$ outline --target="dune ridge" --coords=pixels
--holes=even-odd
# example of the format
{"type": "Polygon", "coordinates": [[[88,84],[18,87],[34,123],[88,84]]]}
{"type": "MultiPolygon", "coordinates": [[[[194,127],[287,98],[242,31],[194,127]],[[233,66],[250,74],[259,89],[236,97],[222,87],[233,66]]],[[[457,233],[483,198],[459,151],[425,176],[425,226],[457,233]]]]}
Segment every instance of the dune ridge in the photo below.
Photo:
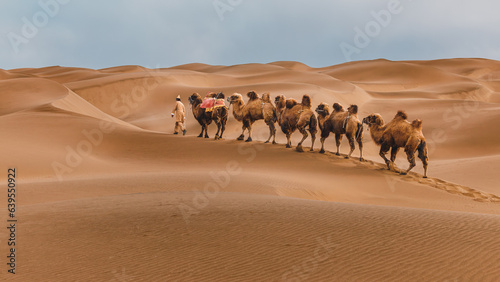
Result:
{"type": "MultiPolygon", "coordinates": [[[[150,69],[139,66],[120,66],[98,70],[57,66],[35,69],[0,70],[0,129],[8,136],[2,139],[2,170],[15,166],[19,172],[19,216],[21,220],[18,273],[13,281],[128,280],[315,280],[397,281],[403,278],[408,281],[494,281],[500,276],[498,227],[500,212],[500,189],[496,172],[500,167],[500,134],[495,130],[500,121],[500,62],[482,59],[450,59],[446,60],[394,62],[383,60],[353,62],[321,68],[313,68],[299,62],[279,62],[230,66],[214,66],[196,63],[168,68],[150,69]],[[429,179],[423,179],[421,162],[406,177],[387,170],[368,132],[364,130],[364,162],[359,162],[357,149],[350,160],[343,159],[349,145],[343,139],[340,157],[330,153],[335,150],[334,138],[327,139],[325,155],[319,154],[318,141],[313,152],[300,153],[284,148],[285,138],[278,127],[277,145],[261,143],[267,139],[268,128],[261,120],[255,123],[252,144],[234,140],[242,131],[230,112],[224,140],[218,141],[196,138],[201,128],[193,117],[186,98],[191,94],[217,91],[246,93],[250,90],[301,99],[303,94],[311,95],[313,110],[320,102],[358,105],[360,119],[372,113],[380,113],[387,123],[399,109],[407,111],[410,120],[421,119],[429,148],[429,179]],[[187,136],[172,136],[174,122],[169,115],[179,94],[187,108],[187,136]],[[51,256],[51,268],[41,262],[51,256]],[[322,245],[324,253],[314,255],[322,245]]],[[[396,163],[400,169],[408,166],[405,154],[400,151],[396,163]]],[[[295,147],[300,137],[297,132],[291,141],[295,147]]],[[[6,244],[1,244],[0,255],[7,252],[6,244]]],[[[215,127],[210,126],[209,135],[214,137],[215,127]]],[[[6,194],[0,194],[0,201],[6,202],[6,194]]],[[[0,181],[6,182],[6,175],[1,174],[0,181]]],[[[0,279],[12,279],[2,273],[0,279]]],[[[308,138],[303,147],[311,146],[308,138]]]]}

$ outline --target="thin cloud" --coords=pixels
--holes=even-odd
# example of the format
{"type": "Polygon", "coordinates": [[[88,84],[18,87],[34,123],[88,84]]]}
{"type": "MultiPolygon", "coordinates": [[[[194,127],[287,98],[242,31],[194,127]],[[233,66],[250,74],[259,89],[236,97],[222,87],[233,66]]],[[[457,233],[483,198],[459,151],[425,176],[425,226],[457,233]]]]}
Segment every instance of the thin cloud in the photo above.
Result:
{"type": "MultiPolygon", "coordinates": [[[[72,1],[60,6],[58,12],[26,43],[20,44],[16,53],[8,34],[14,33],[22,37],[23,17],[31,21],[36,13],[44,11],[39,3],[53,3],[58,0],[36,1],[1,1],[0,22],[0,68],[39,67],[50,65],[61,65],[97,68],[128,64],[165,67],[195,62],[228,65],[243,63],[264,63],[281,60],[295,60],[317,67],[341,63],[348,60],[339,45],[345,43],[355,46],[356,27],[363,31],[368,23],[375,21],[373,14],[387,8],[391,0],[365,1],[273,1],[253,0],[231,1],[239,4],[224,12],[222,20],[214,5],[214,1],[201,1],[194,6],[186,1],[125,0],[95,1],[72,1]]],[[[500,18],[496,16],[500,3],[488,0],[478,1],[419,1],[401,0],[402,12],[392,16],[389,24],[380,28],[376,36],[369,37],[371,43],[352,54],[352,60],[362,60],[384,58],[395,60],[430,59],[453,57],[483,57],[500,60],[500,32],[496,28],[500,23],[500,18]]],[[[231,5],[227,0],[219,1],[231,5]]]]}

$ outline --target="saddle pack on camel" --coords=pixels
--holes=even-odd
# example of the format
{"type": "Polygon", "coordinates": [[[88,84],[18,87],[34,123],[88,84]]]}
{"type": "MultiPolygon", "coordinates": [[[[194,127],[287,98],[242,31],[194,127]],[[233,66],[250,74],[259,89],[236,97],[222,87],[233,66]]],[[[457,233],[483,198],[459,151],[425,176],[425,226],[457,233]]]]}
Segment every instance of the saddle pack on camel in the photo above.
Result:
{"type": "Polygon", "coordinates": [[[225,106],[224,97],[222,93],[220,93],[216,95],[215,98],[210,94],[205,97],[204,100],[200,106],[201,108],[205,108],[206,110],[206,112],[211,112],[216,108],[225,106]]]}

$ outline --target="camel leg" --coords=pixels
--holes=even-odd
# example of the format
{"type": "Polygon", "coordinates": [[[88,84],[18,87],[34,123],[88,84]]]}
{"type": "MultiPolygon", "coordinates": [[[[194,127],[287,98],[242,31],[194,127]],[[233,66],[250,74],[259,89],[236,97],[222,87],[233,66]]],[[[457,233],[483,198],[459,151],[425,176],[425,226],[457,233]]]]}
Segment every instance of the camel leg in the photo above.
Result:
{"type": "Polygon", "coordinates": [[[310,151],[314,151],[314,145],[316,137],[316,131],[314,130],[310,130],[311,138],[311,143],[312,141],[310,151]]]}
{"type": "Polygon", "coordinates": [[[407,158],[410,164],[408,169],[405,172],[401,171],[400,175],[405,175],[416,165],[415,160],[415,150],[408,148],[409,149],[405,149],[406,155],[407,153],[407,158]]]}
{"type": "Polygon", "coordinates": [[[206,124],[204,125],[205,129],[205,134],[204,138],[209,138],[208,133],[208,125],[206,124]]]}
{"type": "Polygon", "coordinates": [[[227,121],[227,117],[223,119],[221,123],[221,131],[219,137],[219,139],[222,139],[223,134],[225,130],[225,126],[227,121]]]}
{"type": "Polygon", "coordinates": [[[298,144],[296,148],[297,151],[302,152],[303,152],[302,144],[304,140],[308,137],[308,134],[304,127],[302,127],[298,128],[299,132],[302,133],[303,137],[301,141],[298,144]]]}
{"type": "Polygon", "coordinates": [[[382,143],[379,154],[384,160],[388,168],[388,170],[394,170],[394,164],[388,159],[387,159],[385,155],[391,148],[390,146],[384,143],[382,143]]]}
{"type": "Polygon", "coordinates": [[[324,143],[326,139],[326,138],[321,137],[320,139],[321,145],[320,153],[323,154],[325,153],[324,147],[324,143]]]}
{"type": "Polygon", "coordinates": [[[252,123],[249,123],[248,128],[247,126],[249,135],[247,139],[247,140],[244,141],[246,142],[251,142],[252,140],[251,133],[252,135],[252,123]]]}
{"type": "Polygon", "coordinates": [[[360,155],[360,161],[361,161],[365,160],[363,158],[363,147],[362,136],[359,136],[358,134],[357,141],[359,147],[360,155]]]}
{"type": "Polygon", "coordinates": [[[291,148],[291,134],[289,133],[286,134],[287,141],[286,148],[291,148]]]}
{"type": "Polygon", "coordinates": [[[325,153],[324,147],[324,143],[327,138],[329,137],[330,132],[331,131],[323,129],[325,130],[322,130],[321,135],[321,139],[320,139],[322,146],[320,152],[321,154],[325,153]]]}
{"type": "Polygon", "coordinates": [[[400,148],[398,147],[392,147],[391,152],[391,159],[390,159],[392,163],[394,163],[396,158],[397,154],[398,153],[400,148]]]}
{"type": "Polygon", "coordinates": [[[355,149],[355,142],[354,138],[351,134],[347,133],[346,136],[349,142],[350,147],[350,151],[348,155],[344,158],[348,159],[352,156],[351,155],[355,149]]]}
{"type": "Polygon", "coordinates": [[[199,138],[203,137],[204,127],[202,124],[202,129],[200,134],[198,136],[199,138]]]}
{"type": "Polygon", "coordinates": [[[271,123],[265,123],[268,125],[270,132],[270,134],[268,138],[265,142],[265,143],[269,143],[271,138],[272,138],[273,134],[272,129],[271,125],[272,127],[271,123]]]}
{"type": "Polygon", "coordinates": [[[221,130],[221,122],[219,121],[217,121],[217,132],[215,136],[215,140],[216,140],[220,139],[219,134],[221,130]]]}
{"type": "Polygon", "coordinates": [[[273,139],[273,144],[276,144],[275,138],[276,130],[274,124],[275,123],[269,122],[268,124],[270,132],[270,133],[269,137],[265,143],[269,143],[271,139],[272,137],[273,139]]]}
{"type": "Polygon", "coordinates": [[[236,139],[239,140],[244,140],[244,133],[246,129],[246,126],[244,121],[242,127],[242,131],[241,135],[236,139]]]}
{"type": "Polygon", "coordinates": [[[336,155],[339,156],[340,156],[339,148],[341,143],[342,137],[343,137],[342,134],[335,134],[336,144],[337,150],[336,155]]]}
{"type": "Polygon", "coordinates": [[[425,145],[423,146],[419,146],[418,149],[418,156],[421,161],[422,161],[424,170],[424,178],[427,178],[427,170],[428,164],[427,149],[425,145]]]}
{"type": "Polygon", "coordinates": [[[272,128],[273,140],[272,144],[276,144],[276,139],[275,141],[276,137],[276,131],[277,131],[274,123],[272,123],[272,128]]]}
{"type": "Polygon", "coordinates": [[[213,113],[212,112],[212,117],[214,117],[214,115],[217,115],[217,118],[213,120],[217,127],[217,131],[214,138],[216,140],[220,139],[219,138],[220,129],[221,125],[221,120],[219,116],[218,118],[218,113],[215,112],[215,109],[213,113]]]}

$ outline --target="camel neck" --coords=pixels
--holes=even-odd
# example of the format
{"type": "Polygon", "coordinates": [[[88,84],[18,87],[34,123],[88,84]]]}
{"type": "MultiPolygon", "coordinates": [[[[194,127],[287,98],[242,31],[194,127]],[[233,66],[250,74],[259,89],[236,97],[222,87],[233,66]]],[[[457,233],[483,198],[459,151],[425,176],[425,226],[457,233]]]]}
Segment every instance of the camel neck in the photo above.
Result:
{"type": "Polygon", "coordinates": [[[379,145],[381,144],[381,140],[383,133],[385,129],[385,125],[383,123],[382,125],[376,124],[372,124],[369,126],[370,130],[370,134],[375,143],[379,145]]]}
{"type": "Polygon", "coordinates": [[[200,106],[202,102],[198,99],[194,100],[196,101],[193,101],[192,105],[192,109],[193,113],[195,116],[195,117],[200,116],[200,112],[201,108],[200,106]]]}
{"type": "Polygon", "coordinates": [[[241,121],[243,117],[243,113],[244,103],[241,101],[237,101],[232,104],[233,106],[233,114],[235,118],[239,121],[241,121]]]}

